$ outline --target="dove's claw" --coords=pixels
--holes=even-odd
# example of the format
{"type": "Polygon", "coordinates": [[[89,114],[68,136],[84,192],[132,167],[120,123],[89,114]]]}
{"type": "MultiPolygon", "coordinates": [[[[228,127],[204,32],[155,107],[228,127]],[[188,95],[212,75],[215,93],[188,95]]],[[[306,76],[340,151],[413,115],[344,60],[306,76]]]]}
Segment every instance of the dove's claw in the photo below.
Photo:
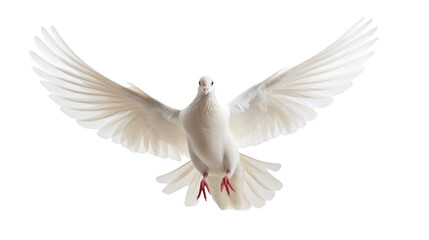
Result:
{"type": "Polygon", "coordinates": [[[199,193],[197,197],[197,201],[198,200],[201,194],[202,192],[206,201],[207,201],[206,192],[205,193],[205,188],[207,188],[208,193],[211,194],[209,186],[207,182],[207,178],[208,174],[206,174],[208,173],[204,174],[203,179],[201,181],[200,186],[199,193]]]}
{"type": "Polygon", "coordinates": [[[231,184],[230,181],[231,173],[228,171],[225,177],[222,179],[221,184],[221,193],[223,190],[223,188],[225,188],[227,192],[228,196],[230,196],[230,189],[235,192],[235,190],[231,184]]]}

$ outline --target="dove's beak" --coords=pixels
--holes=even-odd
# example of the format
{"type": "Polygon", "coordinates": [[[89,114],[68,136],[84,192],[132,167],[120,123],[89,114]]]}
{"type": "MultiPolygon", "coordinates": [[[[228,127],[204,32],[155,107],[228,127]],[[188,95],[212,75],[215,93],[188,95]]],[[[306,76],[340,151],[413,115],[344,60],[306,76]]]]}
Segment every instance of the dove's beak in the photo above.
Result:
{"type": "Polygon", "coordinates": [[[209,92],[210,90],[210,88],[209,87],[203,87],[203,90],[206,96],[209,92]]]}

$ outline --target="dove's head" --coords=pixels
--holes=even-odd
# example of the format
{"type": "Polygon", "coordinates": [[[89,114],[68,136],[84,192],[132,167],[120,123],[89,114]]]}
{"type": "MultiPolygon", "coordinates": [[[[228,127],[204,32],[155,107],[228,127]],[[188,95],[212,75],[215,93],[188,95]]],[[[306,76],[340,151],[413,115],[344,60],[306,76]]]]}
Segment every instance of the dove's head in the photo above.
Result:
{"type": "Polygon", "coordinates": [[[199,81],[199,86],[198,91],[205,94],[205,95],[209,94],[209,93],[214,91],[214,82],[210,77],[204,76],[205,77],[201,77],[199,81]]]}

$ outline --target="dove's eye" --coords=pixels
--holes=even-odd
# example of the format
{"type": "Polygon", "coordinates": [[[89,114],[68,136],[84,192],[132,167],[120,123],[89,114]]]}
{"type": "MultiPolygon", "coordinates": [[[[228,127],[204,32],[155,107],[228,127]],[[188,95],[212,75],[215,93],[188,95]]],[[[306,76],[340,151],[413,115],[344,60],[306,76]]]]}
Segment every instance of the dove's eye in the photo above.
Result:
{"type": "Polygon", "coordinates": [[[201,86],[201,82],[199,82],[199,86],[201,86]]]}
{"type": "Polygon", "coordinates": [[[211,84],[213,87],[214,82],[212,80],[211,84]]]}

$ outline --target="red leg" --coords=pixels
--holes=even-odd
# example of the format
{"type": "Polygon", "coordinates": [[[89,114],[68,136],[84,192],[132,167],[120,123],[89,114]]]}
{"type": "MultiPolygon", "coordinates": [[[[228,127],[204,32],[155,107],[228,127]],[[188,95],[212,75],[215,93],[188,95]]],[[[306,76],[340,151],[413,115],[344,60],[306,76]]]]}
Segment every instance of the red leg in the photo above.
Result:
{"type": "Polygon", "coordinates": [[[222,193],[224,186],[228,194],[229,197],[230,195],[230,190],[229,188],[231,188],[231,190],[235,192],[235,190],[231,184],[230,181],[231,173],[228,171],[225,177],[222,179],[221,184],[221,191],[222,193]]]}
{"type": "Polygon", "coordinates": [[[206,172],[203,176],[203,180],[202,178],[200,185],[199,193],[197,197],[197,201],[198,200],[202,192],[206,201],[207,201],[206,192],[205,193],[205,188],[207,188],[208,192],[209,193],[211,194],[209,186],[207,182],[207,178],[208,174],[206,172]]]}

